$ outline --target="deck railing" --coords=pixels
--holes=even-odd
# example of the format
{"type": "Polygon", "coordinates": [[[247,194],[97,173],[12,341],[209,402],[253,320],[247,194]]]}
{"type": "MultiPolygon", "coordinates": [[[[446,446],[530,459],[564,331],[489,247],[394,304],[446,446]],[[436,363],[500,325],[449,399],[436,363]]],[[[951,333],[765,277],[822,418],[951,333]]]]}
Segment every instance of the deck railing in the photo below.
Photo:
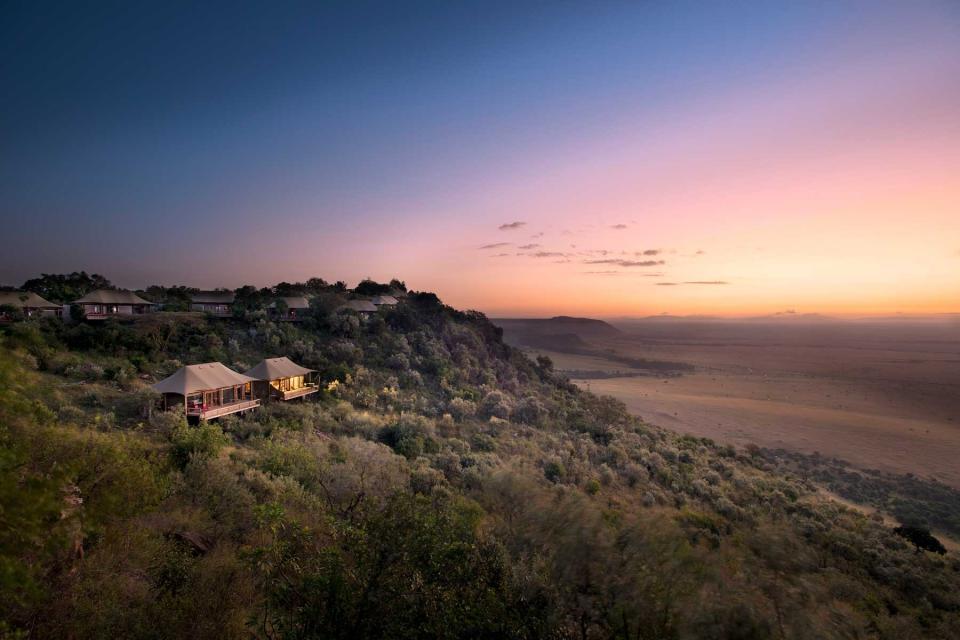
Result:
{"type": "Polygon", "coordinates": [[[281,391],[283,401],[284,400],[289,400],[305,396],[314,393],[318,391],[318,385],[314,383],[310,383],[300,388],[288,391],[281,391]]]}
{"type": "Polygon", "coordinates": [[[260,406],[260,399],[252,399],[220,405],[207,405],[191,407],[187,407],[187,416],[198,417],[202,420],[208,420],[239,412],[246,411],[260,406]]]}

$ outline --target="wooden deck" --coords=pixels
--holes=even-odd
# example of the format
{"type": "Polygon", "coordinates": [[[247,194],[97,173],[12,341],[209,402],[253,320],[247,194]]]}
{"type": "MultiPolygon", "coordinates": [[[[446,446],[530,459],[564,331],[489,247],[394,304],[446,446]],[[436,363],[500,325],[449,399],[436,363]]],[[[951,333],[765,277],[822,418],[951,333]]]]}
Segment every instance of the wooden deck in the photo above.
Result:
{"type": "Polygon", "coordinates": [[[195,408],[188,408],[187,415],[191,417],[197,417],[202,420],[208,420],[256,408],[260,406],[260,399],[255,399],[231,403],[219,406],[209,407],[205,409],[195,408]]]}
{"type": "Polygon", "coordinates": [[[305,386],[294,390],[282,392],[282,399],[286,401],[312,394],[318,391],[318,385],[314,384],[309,384],[305,386]]]}

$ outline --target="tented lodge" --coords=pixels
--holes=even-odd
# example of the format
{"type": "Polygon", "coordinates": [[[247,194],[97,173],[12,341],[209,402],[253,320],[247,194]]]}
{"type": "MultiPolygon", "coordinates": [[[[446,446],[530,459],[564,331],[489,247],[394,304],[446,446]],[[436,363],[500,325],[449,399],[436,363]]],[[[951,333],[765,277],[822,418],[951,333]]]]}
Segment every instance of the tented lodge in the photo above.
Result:
{"type": "Polygon", "coordinates": [[[315,371],[301,366],[284,357],[265,359],[243,374],[256,380],[254,387],[256,397],[264,399],[290,400],[303,397],[317,392],[318,386],[314,378],[315,371]]]}
{"type": "Polygon", "coordinates": [[[202,420],[208,420],[232,414],[245,412],[260,406],[260,400],[254,396],[253,387],[256,379],[234,371],[218,362],[185,366],[169,377],[153,385],[152,388],[163,395],[164,410],[179,405],[184,407],[187,417],[202,420]]]}
{"type": "Polygon", "coordinates": [[[155,305],[130,291],[125,290],[97,289],[72,302],[73,305],[79,308],[82,316],[88,320],[103,320],[114,317],[129,317],[153,312],[155,305]]]}
{"type": "Polygon", "coordinates": [[[61,317],[62,306],[48,301],[33,292],[21,291],[0,291],[0,321],[9,320],[9,314],[5,313],[3,307],[15,309],[25,318],[40,317],[61,317]]]}
{"type": "Polygon", "coordinates": [[[227,318],[232,317],[235,300],[235,296],[234,292],[228,291],[202,291],[191,296],[191,310],[203,312],[210,314],[217,317],[223,317],[227,318]]]}
{"type": "Polygon", "coordinates": [[[267,308],[271,318],[278,321],[293,322],[301,321],[307,318],[310,307],[310,302],[305,296],[293,296],[291,297],[281,297],[267,308]],[[282,301],[282,305],[277,303],[282,301]]]}

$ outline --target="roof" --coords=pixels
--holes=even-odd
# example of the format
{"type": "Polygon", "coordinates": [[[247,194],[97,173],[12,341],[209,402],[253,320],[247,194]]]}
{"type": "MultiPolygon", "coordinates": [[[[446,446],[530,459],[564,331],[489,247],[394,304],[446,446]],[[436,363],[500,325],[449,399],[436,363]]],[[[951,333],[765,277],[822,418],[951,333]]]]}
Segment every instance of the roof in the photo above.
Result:
{"type": "MultiPolygon", "coordinates": [[[[309,301],[306,297],[300,296],[293,297],[279,297],[278,300],[284,301],[289,309],[308,309],[310,305],[309,301]]],[[[276,308],[276,301],[270,305],[270,308],[276,308]]]]}
{"type": "Polygon", "coordinates": [[[60,308],[60,305],[48,301],[44,299],[37,294],[32,292],[16,291],[0,291],[0,305],[7,305],[19,308],[60,308]]]}
{"type": "Polygon", "coordinates": [[[381,295],[379,296],[375,296],[372,300],[373,304],[378,306],[381,305],[394,305],[398,304],[398,299],[390,295],[381,295]]]}
{"type": "Polygon", "coordinates": [[[130,291],[123,290],[99,289],[88,293],[84,296],[74,301],[74,304],[82,303],[95,304],[111,304],[134,305],[153,305],[154,303],[147,301],[130,291]]]}
{"type": "Polygon", "coordinates": [[[305,368],[284,357],[265,359],[249,370],[244,375],[260,380],[264,381],[303,375],[313,372],[314,370],[305,368]]]}
{"type": "Polygon", "coordinates": [[[347,309],[359,312],[376,312],[378,307],[368,300],[349,300],[338,308],[338,310],[347,309]]]}
{"type": "Polygon", "coordinates": [[[203,291],[191,295],[191,302],[196,303],[227,304],[235,302],[235,293],[231,291],[203,291]]]}
{"type": "Polygon", "coordinates": [[[207,363],[185,366],[167,378],[155,384],[151,388],[160,393],[174,393],[184,395],[195,392],[223,388],[255,381],[255,379],[243,374],[238,373],[218,362],[207,363]]]}

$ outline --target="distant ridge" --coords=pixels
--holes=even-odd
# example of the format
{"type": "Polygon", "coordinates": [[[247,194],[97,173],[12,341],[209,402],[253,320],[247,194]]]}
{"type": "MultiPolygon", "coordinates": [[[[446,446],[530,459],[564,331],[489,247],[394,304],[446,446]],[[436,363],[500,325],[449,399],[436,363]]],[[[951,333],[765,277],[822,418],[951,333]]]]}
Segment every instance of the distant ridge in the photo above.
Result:
{"type": "Polygon", "coordinates": [[[526,336],[530,334],[547,335],[558,335],[563,334],[574,335],[582,339],[586,339],[591,337],[620,335],[621,331],[605,321],[590,318],[566,316],[557,316],[545,319],[492,319],[493,323],[503,329],[506,335],[510,334],[526,336]]]}
{"type": "Polygon", "coordinates": [[[794,322],[805,323],[836,322],[840,320],[837,318],[817,313],[803,313],[803,314],[792,312],[779,312],[773,314],[744,318],[745,321],[762,322],[794,322]]]}

